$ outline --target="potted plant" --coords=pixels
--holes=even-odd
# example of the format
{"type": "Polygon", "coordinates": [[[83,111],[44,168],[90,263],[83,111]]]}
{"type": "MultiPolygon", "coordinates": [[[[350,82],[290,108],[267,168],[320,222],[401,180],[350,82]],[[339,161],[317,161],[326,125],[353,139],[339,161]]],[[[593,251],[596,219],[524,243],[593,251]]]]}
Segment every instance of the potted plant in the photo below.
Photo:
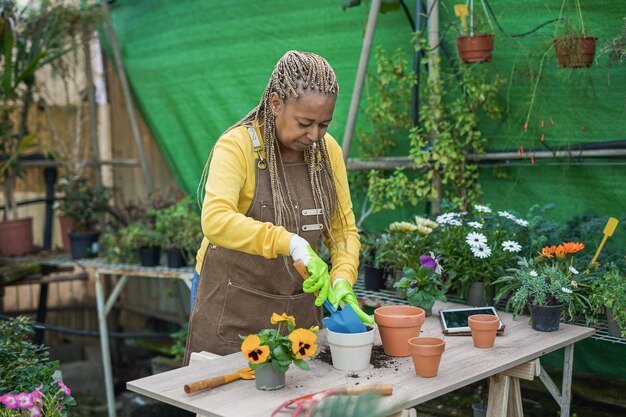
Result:
{"type": "Polygon", "coordinates": [[[317,353],[317,326],[309,329],[296,328],[295,318],[284,313],[280,314],[274,313],[270,320],[272,324],[278,325],[277,329],[270,328],[262,330],[256,334],[251,334],[242,338],[241,351],[251,367],[255,372],[256,387],[260,390],[275,390],[285,387],[285,374],[292,362],[301,370],[309,370],[309,364],[304,360],[310,358],[317,353]]]}
{"type": "Polygon", "coordinates": [[[609,336],[618,337],[622,337],[626,338],[626,276],[615,263],[609,263],[600,270],[592,281],[591,286],[591,294],[589,298],[596,314],[604,313],[606,316],[609,336]]]}
{"type": "Polygon", "coordinates": [[[385,288],[386,269],[380,258],[380,246],[382,242],[381,233],[369,232],[364,231],[360,233],[361,249],[361,255],[360,264],[363,265],[364,284],[367,289],[375,291],[378,291],[385,288]]]}
{"type": "Polygon", "coordinates": [[[192,198],[186,197],[175,204],[171,206],[157,210],[152,210],[155,220],[155,230],[162,235],[162,245],[166,252],[168,267],[177,268],[193,262],[195,252],[202,239],[202,233],[200,217],[195,209],[195,205],[192,198]]]}
{"type": "MultiPolygon", "coordinates": [[[[575,264],[574,255],[584,248],[584,244],[575,242],[565,242],[557,246],[545,246],[536,261],[521,259],[518,263],[518,268],[511,268],[512,275],[506,276],[498,280],[511,290],[511,295],[507,303],[507,307],[512,309],[514,318],[528,306],[531,316],[533,330],[549,332],[558,330],[561,318],[571,322],[583,317],[589,323],[592,318],[592,309],[589,301],[585,294],[592,276],[589,270],[583,270],[580,266],[575,264]],[[582,269],[580,274],[577,268],[582,269]]],[[[503,291],[497,299],[502,298],[503,291]]]]}
{"type": "Polygon", "coordinates": [[[487,62],[491,60],[494,41],[493,29],[487,15],[475,12],[473,0],[469,0],[469,13],[468,12],[467,5],[461,4],[454,5],[455,15],[461,19],[462,35],[457,37],[457,49],[461,60],[466,63],[472,63],[487,62]],[[470,21],[467,26],[466,18],[469,15],[470,21]]]}
{"type": "Polygon", "coordinates": [[[50,361],[46,346],[30,343],[34,332],[33,325],[26,316],[21,316],[13,319],[0,321],[0,381],[0,414],[4,416],[33,416],[62,417],[67,415],[68,409],[76,403],[71,395],[71,390],[61,381],[55,381],[54,376],[59,367],[59,361],[50,361]]]}
{"type": "Polygon", "coordinates": [[[461,298],[465,298],[468,305],[477,306],[492,305],[494,289],[490,285],[505,273],[506,269],[514,265],[516,255],[524,249],[519,242],[525,239],[529,222],[507,211],[493,212],[490,207],[476,204],[471,212],[449,212],[439,215],[436,220],[440,227],[436,229],[437,252],[445,254],[442,263],[451,289],[456,291],[461,298]]]}
{"type": "Polygon", "coordinates": [[[435,256],[431,251],[430,255],[424,255],[420,256],[420,266],[417,270],[412,268],[405,268],[401,280],[394,284],[394,288],[401,290],[404,293],[409,304],[413,306],[420,307],[425,310],[426,316],[432,315],[432,308],[436,300],[444,302],[448,300],[445,295],[447,289],[441,277],[443,270],[439,263],[439,256],[435,256]]]}
{"type": "Polygon", "coordinates": [[[100,234],[99,230],[102,217],[108,207],[108,193],[106,189],[93,186],[84,178],[63,177],[59,182],[56,190],[63,193],[63,198],[58,201],[56,208],[64,219],[71,221],[71,229],[68,233],[72,257],[74,259],[91,258],[96,256],[98,251],[97,242],[100,234]]]}
{"type": "Polygon", "coordinates": [[[0,57],[0,77],[3,81],[3,86],[0,90],[0,183],[4,189],[4,217],[0,225],[0,252],[6,256],[21,255],[32,251],[32,218],[19,219],[15,194],[18,179],[24,172],[19,160],[24,155],[47,150],[38,144],[36,135],[28,129],[28,116],[34,103],[34,95],[37,83],[36,75],[39,69],[52,62],[71,50],[73,38],[68,34],[82,25],[82,11],[76,7],[65,2],[56,3],[45,2],[35,7],[18,7],[14,1],[8,0],[0,3],[0,47],[4,52],[0,57]]]}
{"type": "Polygon", "coordinates": [[[125,241],[129,242],[131,247],[138,253],[139,261],[142,266],[157,266],[160,262],[162,239],[162,234],[157,231],[151,226],[144,222],[137,221],[122,229],[120,233],[122,237],[125,241]]]}
{"type": "Polygon", "coordinates": [[[571,68],[590,67],[593,63],[596,47],[597,37],[588,36],[586,32],[583,19],[579,0],[562,0],[560,20],[557,24],[557,31],[558,31],[560,22],[564,22],[564,29],[562,33],[554,39],[554,47],[559,65],[564,68],[571,68]],[[577,19],[577,26],[569,19],[563,18],[563,14],[566,4],[568,5],[573,2],[577,19]]]}

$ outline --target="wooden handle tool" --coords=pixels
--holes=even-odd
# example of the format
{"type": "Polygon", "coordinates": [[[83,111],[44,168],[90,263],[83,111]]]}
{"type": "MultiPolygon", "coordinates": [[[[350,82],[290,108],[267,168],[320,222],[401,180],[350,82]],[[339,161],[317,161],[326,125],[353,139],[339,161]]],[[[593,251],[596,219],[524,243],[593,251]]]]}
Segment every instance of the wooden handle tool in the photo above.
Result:
{"type": "Polygon", "coordinates": [[[198,381],[185,385],[184,388],[185,393],[190,394],[217,387],[239,379],[254,379],[254,372],[250,367],[244,368],[233,373],[219,376],[198,381]]]}

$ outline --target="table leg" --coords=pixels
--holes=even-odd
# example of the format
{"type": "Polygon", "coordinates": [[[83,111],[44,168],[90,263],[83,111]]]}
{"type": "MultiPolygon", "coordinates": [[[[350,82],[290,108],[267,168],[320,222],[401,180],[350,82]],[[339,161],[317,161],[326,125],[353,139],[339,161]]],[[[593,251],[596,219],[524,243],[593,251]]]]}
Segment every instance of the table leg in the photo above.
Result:
{"type": "Polygon", "coordinates": [[[105,308],[104,293],[100,274],[96,271],[95,276],[95,285],[96,299],[99,327],[101,350],[106,393],[108,416],[111,417],[116,417],[115,396],[114,394],[111,361],[109,346],[109,341],[107,321],[107,309],[105,308]]]}
{"type": "Polygon", "coordinates": [[[569,417],[570,413],[571,395],[572,376],[573,370],[574,348],[574,343],[569,345],[565,346],[564,355],[564,362],[562,382],[562,388],[560,405],[561,409],[560,417],[569,417]]]}
{"type": "Polygon", "coordinates": [[[497,374],[490,377],[487,410],[486,417],[500,417],[507,416],[509,398],[509,394],[511,382],[511,377],[501,374],[497,374]]]}
{"type": "Polygon", "coordinates": [[[507,417],[523,417],[523,410],[521,392],[520,383],[519,378],[511,377],[511,384],[509,390],[509,397],[508,412],[507,417]]]}

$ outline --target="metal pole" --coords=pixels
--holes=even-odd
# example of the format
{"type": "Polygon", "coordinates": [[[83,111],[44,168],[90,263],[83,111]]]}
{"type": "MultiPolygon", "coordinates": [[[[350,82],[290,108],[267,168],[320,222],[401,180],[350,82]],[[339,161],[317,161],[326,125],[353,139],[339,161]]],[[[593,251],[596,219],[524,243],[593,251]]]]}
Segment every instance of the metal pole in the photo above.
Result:
{"type": "Polygon", "coordinates": [[[102,277],[100,273],[96,271],[95,276],[95,285],[96,301],[99,327],[102,361],[105,380],[105,387],[108,413],[108,417],[116,417],[115,396],[113,386],[113,380],[109,342],[107,319],[107,314],[104,301],[105,297],[101,279],[102,277]]]}
{"type": "Polygon", "coordinates": [[[372,0],[365,33],[358,67],[350,107],[343,138],[342,147],[344,161],[347,160],[350,148],[358,111],[363,85],[367,71],[367,66],[371,49],[378,15],[380,8],[381,0],[372,0]]]}
{"type": "MultiPolygon", "coordinates": [[[[429,65],[428,69],[429,81],[434,84],[439,84],[439,65],[438,61],[439,55],[439,31],[438,0],[428,0],[427,5],[427,9],[430,13],[427,21],[428,25],[428,41],[429,47],[433,48],[431,54],[429,54],[429,65]]],[[[430,214],[437,214],[441,211],[442,189],[441,174],[439,170],[433,170],[432,186],[438,195],[431,200],[430,214]]],[[[435,141],[434,130],[429,133],[431,143],[435,141]]],[[[441,94],[440,88],[436,88],[434,94],[441,94]]]]}
{"type": "Polygon", "coordinates": [[[152,179],[150,175],[141,140],[141,136],[134,112],[134,107],[121,57],[118,44],[113,29],[113,25],[107,1],[100,1],[106,21],[106,30],[111,42],[111,47],[114,59],[121,85],[125,101],[133,135],[140,161],[145,184],[148,192],[152,194],[153,188],[152,179]]]}

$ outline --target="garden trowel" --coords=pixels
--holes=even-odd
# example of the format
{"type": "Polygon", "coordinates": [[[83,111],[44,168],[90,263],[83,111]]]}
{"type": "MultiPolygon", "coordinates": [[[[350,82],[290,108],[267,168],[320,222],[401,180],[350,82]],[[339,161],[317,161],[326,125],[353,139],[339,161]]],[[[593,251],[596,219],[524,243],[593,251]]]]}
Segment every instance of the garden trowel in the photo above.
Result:
{"type": "MultiPolygon", "coordinates": [[[[338,310],[327,300],[324,301],[324,306],[331,315],[321,320],[324,326],[334,332],[339,333],[360,333],[365,332],[368,330],[350,305],[345,305],[342,310],[338,310]]],[[[294,262],[294,266],[304,280],[306,280],[309,276],[308,270],[302,261],[300,260],[294,262]]]]}
{"type": "Polygon", "coordinates": [[[230,382],[240,379],[250,380],[255,378],[255,371],[248,367],[239,370],[232,373],[198,381],[185,385],[184,388],[185,393],[190,394],[223,385],[230,382]]]}
{"type": "Polygon", "coordinates": [[[607,239],[612,236],[619,222],[616,218],[610,217],[605,227],[603,232],[604,236],[591,262],[592,266],[596,261],[600,252],[604,245],[607,239]]]}

